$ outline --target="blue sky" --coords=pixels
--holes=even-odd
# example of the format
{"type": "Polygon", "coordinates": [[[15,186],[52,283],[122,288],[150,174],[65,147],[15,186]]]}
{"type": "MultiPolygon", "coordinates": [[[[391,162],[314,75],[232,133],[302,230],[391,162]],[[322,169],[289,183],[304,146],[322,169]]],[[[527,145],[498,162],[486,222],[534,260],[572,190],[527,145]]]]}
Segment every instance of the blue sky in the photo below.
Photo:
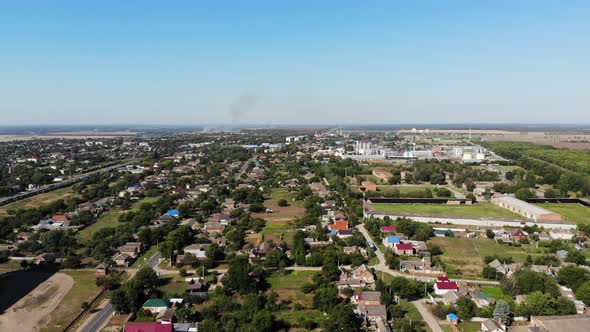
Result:
{"type": "Polygon", "coordinates": [[[178,124],[247,123],[270,124],[453,123],[590,123],[590,1],[210,1],[104,1],[7,1],[0,3],[0,112],[3,124],[178,124]]]}

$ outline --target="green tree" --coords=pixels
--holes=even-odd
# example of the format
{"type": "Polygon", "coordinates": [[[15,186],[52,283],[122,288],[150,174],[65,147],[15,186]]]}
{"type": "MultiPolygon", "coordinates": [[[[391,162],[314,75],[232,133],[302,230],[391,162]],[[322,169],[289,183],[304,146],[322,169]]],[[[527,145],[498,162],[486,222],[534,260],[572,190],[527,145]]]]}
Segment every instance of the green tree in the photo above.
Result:
{"type": "Polygon", "coordinates": [[[575,293],[577,299],[584,302],[586,305],[590,305],[590,281],[586,281],[578,287],[575,293]]]}
{"type": "Polygon", "coordinates": [[[506,325],[510,325],[512,320],[511,313],[511,309],[508,303],[503,300],[499,300],[496,304],[493,314],[493,318],[500,321],[506,325]]]}
{"type": "Polygon", "coordinates": [[[241,255],[233,258],[229,263],[228,271],[226,277],[224,286],[230,290],[238,292],[244,294],[254,291],[256,288],[256,284],[254,279],[249,276],[250,268],[247,256],[241,255]]]}
{"type": "Polygon", "coordinates": [[[283,198],[282,198],[278,200],[277,205],[281,207],[287,207],[289,204],[287,200],[283,198]]]}
{"type": "Polygon", "coordinates": [[[312,304],[314,309],[317,309],[325,312],[329,312],[332,307],[336,306],[340,302],[338,298],[338,292],[336,288],[332,287],[326,287],[317,289],[314,295],[312,304]]]}
{"type": "Polygon", "coordinates": [[[565,285],[570,288],[575,292],[583,283],[590,279],[589,273],[584,269],[577,266],[569,265],[571,266],[565,266],[560,269],[557,276],[559,280],[560,284],[565,285]]]}
{"type": "Polygon", "coordinates": [[[334,306],[329,310],[328,314],[328,318],[324,320],[322,324],[322,328],[326,331],[353,332],[359,331],[362,325],[362,321],[353,311],[352,306],[340,303],[334,306]]]}
{"type": "Polygon", "coordinates": [[[469,320],[475,315],[477,307],[473,300],[467,297],[460,297],[457,301],[456,305],[457,311],[458,316],[462,319],[467,320],[469,320]]]}

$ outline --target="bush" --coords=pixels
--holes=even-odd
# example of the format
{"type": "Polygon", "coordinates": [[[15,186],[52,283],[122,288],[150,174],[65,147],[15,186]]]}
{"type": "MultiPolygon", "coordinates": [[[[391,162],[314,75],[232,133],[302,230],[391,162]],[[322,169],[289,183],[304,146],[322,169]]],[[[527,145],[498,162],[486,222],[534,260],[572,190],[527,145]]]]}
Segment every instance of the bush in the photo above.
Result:
{"type": "Polygon", "coordinates": [[[281,199],[279,199],[277,203],[279,207],[285,207],[289,206],[289,204],[287,200],[283,198],[281,199]]]}

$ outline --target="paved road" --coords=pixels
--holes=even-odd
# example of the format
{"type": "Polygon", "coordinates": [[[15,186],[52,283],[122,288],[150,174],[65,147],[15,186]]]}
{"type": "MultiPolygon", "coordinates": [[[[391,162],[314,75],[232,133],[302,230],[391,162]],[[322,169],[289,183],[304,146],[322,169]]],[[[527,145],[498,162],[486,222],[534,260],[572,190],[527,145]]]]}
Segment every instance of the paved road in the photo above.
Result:
{"type": "Polygon", "coordinates": [[[418,301],[414,301],[412,302],[413,304],[417,309],[423,318],[425,322],[430,328],[433,332],[444,332],[438,323],[438,322],[436,318],[426,307],[423,301],[419,300],[418,301]]]}
{"type": "MultiPolygon", "coordinates": [[[[89,318],[86,323],[81,326],[78,330],[78,332],[93,332],[100,331],[106,324],[110,318],[114,313],[114,308],[108,299],[103,302],[106,305],[97,313],[89,318]]],[[[152,268],[156,268],[158,263],[161,256],[161,252],[156,252],[153,256],[148,259],[147,264],[152,268]]],[[[134,269],[129,271],[132,276],[138,270],[134,269]]]]}
{"type": "Polygon", "coordinates": [[[129,164],[129,162],[114,165],[101,167],[96,166],[100,168],[81,174],[74,175],[67,179],[62,182],[54,183],[42,186],[36,190],[30,191],[25,191],[9,197],[0,198],[0,206],[8,204],[44,193],[50,192],[59,189],[70,186],[82,181],[87,177],[94,174],[102,172],[109,172],[116,169],[123,167],[129,164]]]}
{"type": "MultiPolygon", "coordinates": [[[[408,274],[389,268],[386,263],[384,255],[377,246],[375,252],[378,259],[379,263],[371,267],[378,271],[384,272],[396,276],[413,279],[426,282],[432,282],[436,279],[433,277],[428,277],[416,276],[408,274]]],[[[453,279],[453,281],[464,282],[473,284],[492,285],[497,285],[500,283],[496,281],[477,280],[465,279],[453,279]]],[[[359,224],[357,228],[363,235],[367,241],[373,242],[373,241],[363,224],[359,224]]]]}
{"type": "Polygon", "coordinates": [[[235,179],[237,180],[241,178],[241,177],[246,171],[251,162],[253,162],[255,158],[255,156],[253,156],[243,164],[239,171],[235,175],[235,179]]]}

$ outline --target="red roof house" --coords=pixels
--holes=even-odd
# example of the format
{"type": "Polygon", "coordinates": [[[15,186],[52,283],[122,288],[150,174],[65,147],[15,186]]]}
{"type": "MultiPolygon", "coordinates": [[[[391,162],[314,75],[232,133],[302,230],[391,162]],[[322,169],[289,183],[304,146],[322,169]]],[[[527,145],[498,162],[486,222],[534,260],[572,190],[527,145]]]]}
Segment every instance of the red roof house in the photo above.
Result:
{"type": "Polygon", "coordinates": [[[395,233],[397,229],[396,230],[396,226],[381,226],[380,230],[384,233],[395,233]]]}
{"type": "Polygon", "coordinates": [[[414,253],[414,248],[412,244],[410,243],[398,243],[394,245],[394,250],[397,255],[413,255],[414,253]]]}
{"type": "Polygon", "coordinates": [[[69,219],[68,216],[64,215],[65,214],[61,214],[59,215],[54,215],[51,219],[54,221],[67,221],[69,219]]]}
{"type": "Polygon", "coordinates": [[[348,221],[344,220],[341,220],[337,221],[333,224],[329,225],[329,229],[331,230],[335,230],[336,231],[348,229],[349,227],[348,221]]]}
{"type": "Polygon", "coordinates": [[[456,282],[451,281],[446,277],[438,277],[437,280],[434,285],[435,293],[435,294],[440,295],[442,295],[450,291],[457,291],[459,290],[456,282]]]}
{"type": "Polygon", "coordinates": [[[125,324],[124,332],[171,332],[173,331],[172,327],[174,326],[171,324],[163,324],[156,322],[135,322],[133,323],[129,323],[125,324]]]}

